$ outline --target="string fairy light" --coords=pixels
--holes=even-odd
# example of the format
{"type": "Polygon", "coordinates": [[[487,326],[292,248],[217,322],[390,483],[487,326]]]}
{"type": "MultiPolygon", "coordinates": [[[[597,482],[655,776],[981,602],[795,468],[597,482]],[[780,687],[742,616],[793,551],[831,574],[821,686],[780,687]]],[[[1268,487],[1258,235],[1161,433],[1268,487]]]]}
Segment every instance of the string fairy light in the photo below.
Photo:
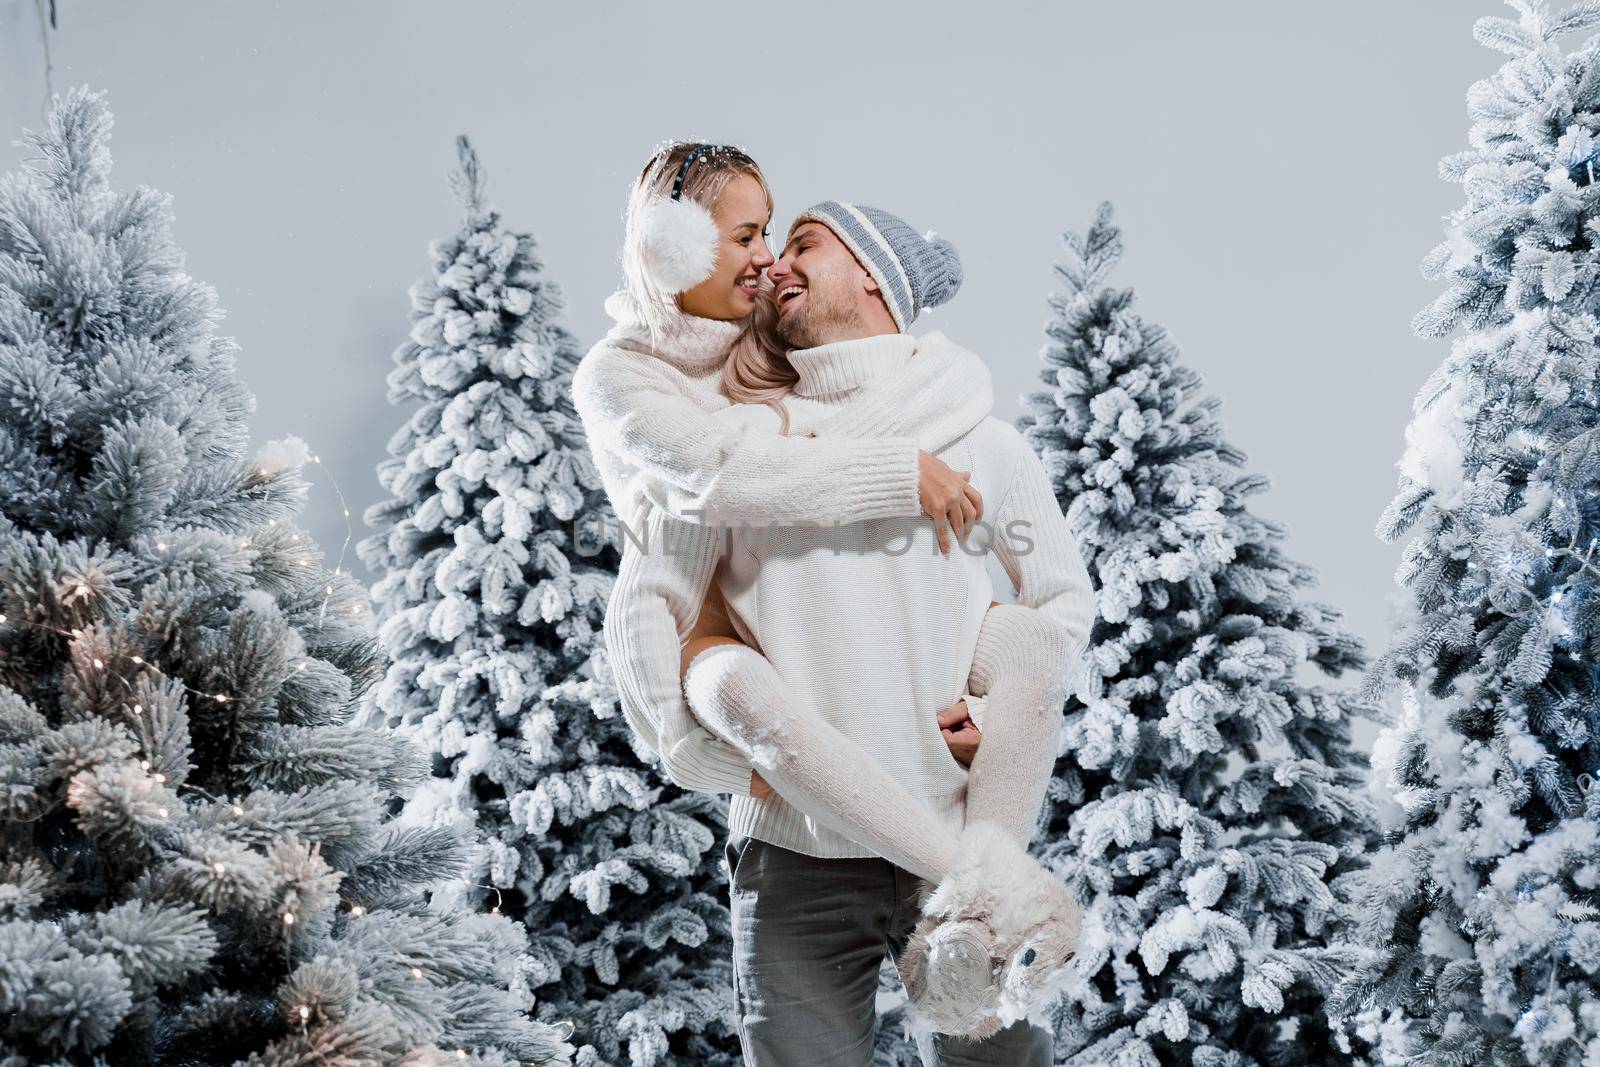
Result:
{"type": "MultiPolygon", "coordinates": [[[[176,683],[186,692],[217,704],[229,704],[229,693],[202,690],[137,654],[127,657],[134,665],[176,683]]],[[[328,480],[338,500],[345,523],[345,538],[341,545],[334,573],[340,575],[354,534],[348,502],[333,472],[313,453],[310,458],[327,473],[328,480]]],[[[0,613],[0,625],[38,630],[79,642],[85,637],[82,630],[68,629],[29,619],[12,619],[5,613],[0,613]]],[[[91,600],[95,592],[88,581],[77,579],[61,598],[62,605],[71,605],[75,600],[91,600]]],[[[94,667],[119,683],[130,694],[134,692],[134,682],[114,668],[109,669],[103,657],[95,656],[91,661],[94,667]]],[[[334,586],[325,583],[325,595],[319,610],[318,629],[323,627],[334,586]]],[[[212,800],[218,800],[204,790],[185,781],[177,786],[178,790],[195,792],[212,800]]],[[[142,718],[145,709],[142,702],[134,702],[128,707],[135,718],[142,718]]],[[[169,548],[166,540],[157,539],[156,550],[164,552],[169,548]]],[[[308,663],[303,658],[295,666],[296,673],[306,671],[308,663]]],[[[157,783],[165,784],[166,776],[159,773],[153,776],[157,783]]],[[[289,540],[299,544],[304,538],[296,532],[289,540]]],[[[243,815],[243,809],[236,804],[231,806],[236,816],[243,815]]],[[[357,604],[347,613],[353,616],[362,614],[357,604]]],[[[239,548],[248,545],[248,538],[240,537],[237,542],[239,548]]],[[[168,813],[165,808],[157,808],[158,814],[165,819],[168,813]]],[[[143,769],[149,771],[150,763],[142,760],[143,769]]],[[[311,560],[294,561],[310,567],[311,560]]],[[[277,525],[274,517],[267,525],[277,525]]]]}
{"type": "MultiPolygon", "coordinates": [[[[354,536],[349,503],[333,471],[324,463],[319,455],[308,450],[307,455],[310,461],[323,470],[338,501],[345,528],[345,537],[340,547],[336,563],[332,574],[336,576],[342,575],[344,563],[354,536]]],[[[324,624],[328,605],[334,592],[333,584],[325,584],[323,601],[319,609],[318,626],[320,630],[324,624]]],[[[290,543],[298,544],[304,539],[298,532],[289,536],[290,543]]],[[[291,560],[292,565],[310,566],[310,560],[291,560]]],[[[266,467],[257,466],[256,473],[261,476],[269,474],[266,467]]],[[[277,519],[268,519],[268,526],[276,525],[277,519]]]]}
{"type": "MultiPolygon", "coordinates": [[[[335,576],[341,575],[347,552],[353,538],[353,529],[348,502],[333,473],[316,453],[311,453],[309,459],[326,473],[329,483],[338,499],[346,531],[344,540],[340,548],[334,571],[335,576]]],[[[333,592],[333,586],[329,583],[325,588],[325,595],[319,613],[319,628],[325,618],[328,604],[333,592]]]]}
{"type": "Polygon", "coordinates": [[[488,889],[495,894],[495,903],[490,910],[490,914],[501,914],[501,906],[503,902],[503,897],[498,887],[483,883],[477,883],[472,878],[459,878],[461,884],[467,886],[488,889]]]}
{"type": "MultiPolygon", "coordinates": [[[[173,675],[139,655],[130,655],[129,660],[134,664],[147,669],[163,677],[176,682],[189,693],[219,703],[226,703],[230,697],[225,693],[209,692],[190,685],[181,678],[173,675]]],[[[84,633],[80,630],[69,630],[46,623],[24,620],[12,620],[0,614],[0,624],[42,630],[73,641],[84,639],[84,633]]],[[[103,660],[97,657],[92,660],[95,667],[120,683],[131,693],[134,685],[116,669],[108,669],[103,660]]],[[[143,713],[142,703],[130,706],[136,716],[143,713]]]]}
{"type": "MultiPolygon", "coordinates": [[[[335,475],[316,453],[310,453],[309,459],[325,472],[330,486],[338,500],[345,527],[345,536],[341,544],[333,575],[342,575],[343,568],[354,534],[349,503],[335,475]]],[[[212,693],[193,687],[136,654],[129,658],[134,664],[151,669],[163,677],[177,681],[189,692],[219,704],[226,704],[230,697],[225,693],[212,693]]],[[[76,641],[82,638],[81,632],[65,630],[48,624],[23,620],[12,624],[42,629],[76,641]]],[[[94,592],[86,581],[78,580],[62,599],[65,605],[77,599],[88,599],[94,592]]],[[[324,596],[318,612],[318,630],[325,626],[327,609],[335,590],[332,582],[324,584],[324,596]]],[[[132,684],[118,672],[112,670],[110,674],[131,691],[132,684]]],[[[355,617],[362,615],[361,605],[357,604],[348,609],[346,614],[355,617]]],[[[105,662],[97,656],[93,661],[96,670],[105,670],[105,662]]],[[[155,545],[159,551],[165,551],[169,545],[163,540],[158,540],[155,545]]],[[[291,543],[299,543],[304,539],[300,533],[290,535],[291,543]]],[[[136,716],[143,713],[142,704],[135,704],[132,711],[136,716]]],[[[296,666],[296,673],[306,670],[306,662],[302,660],[296,666]]],[[[0,627],[11,621],[0,612],[0,627]]],[[[248,543],[248,538],[240,538],[237,543],[242,548],[248,543]]],[[[309,566],[311,561],[303,560],[294,562],[309,566]]],[[[257,474],[265,474],[265,469],[258,467],[257,474]]],[[[277,523],[275,518],[268,521],[269,526],[277,523]]]]}
{"type": "MultiPolygon", "coordinates": [[[[1535,612],[1542,612],[1546,606],[1563,602],[1562,590],[1556,589],[1547,600],[1522,581],[1505,577],[1505,568],[1498,568],[1500,576],[1491,578],[1484,594],[1492,600],[1497,592],[1504,592],[1525,598],[1529,604],[1522,610],[1501,613],[1512,618],[1522,618],[1535,612]]],[[[1586,549],[1579,551],[1577,531],[1575,529],[1566,546],[1559,548],[1546,547],[1544,551],[1546,559],[1554,561],[1560,558],[1569,558],[1577,562],[1577,573],[1588,572],[1600,578],[1600,567],[1595,564],[1595,557],[1600,544],[1600,538],[1591,538],[1586,549]]],[[[1474,537],[1467,543],[1468,551],[1483,557],[1477,546],[1477,541],[1474,537]]],[[[1493,574],[1497,569],[1489,565],[1492,561],[1485,559],[1485,573],[1493,574]]],[[[1467,560],[1467,570],[1478,570],[1474,560],[1467,560]]],[[[1551,562],[1552,569],[1560,564],[1551,562]]]]}

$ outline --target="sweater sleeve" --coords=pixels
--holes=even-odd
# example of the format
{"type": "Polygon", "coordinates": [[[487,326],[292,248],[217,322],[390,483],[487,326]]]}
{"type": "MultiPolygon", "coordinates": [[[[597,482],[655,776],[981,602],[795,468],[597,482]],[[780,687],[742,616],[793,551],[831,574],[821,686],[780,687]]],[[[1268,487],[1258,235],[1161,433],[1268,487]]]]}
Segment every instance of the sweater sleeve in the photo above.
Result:
{"type": "Polygon", "coordinates": [[[737,748],[706,730],[694,716],[684,697],[680,673],[681,645],[691,631],[718,561],[719,531],[707,526],[679,522],[653,508],[648,516],[643,547],[627,546],[607,608],[602,631],[625,719],[643,742],[660,756],[667,778],[683,788],[700,792],[750,794],[752,766],[737,748]]]}
{"type": "MultiPolygon", "coordinates": [[[[1062,512],[1041,459],[1017,433],[1018,464],[1011,484],[998,508],[992,544],[996,554],[1017,589],[1019,606],[1034,609],[1059,627],[1064,639],[1065,662],[1057,666],[1076,673],[1081,668],[1096,612],[1096,595],[1075,536],[1062,512]]],[[[1027,668],[1032,665],[1015,660],[1025,643],[982,639],[974,653],[973,680],[997,678],[1002,672],[1027,668]]]]}
{"type": "Polygon", "coordinates": [[[919,444],[910,436],[817,439],[768,433],[749,424],[731,425],[686,396],[672,392],[627,362],[596,349],[581,362],[572,380],[573,399],[591,441],[619,452],[643,472],[646,496],[681,520],[696,523],[778,524],[799,519],[846,524],[872,519],[919,516],[919,444]]]}

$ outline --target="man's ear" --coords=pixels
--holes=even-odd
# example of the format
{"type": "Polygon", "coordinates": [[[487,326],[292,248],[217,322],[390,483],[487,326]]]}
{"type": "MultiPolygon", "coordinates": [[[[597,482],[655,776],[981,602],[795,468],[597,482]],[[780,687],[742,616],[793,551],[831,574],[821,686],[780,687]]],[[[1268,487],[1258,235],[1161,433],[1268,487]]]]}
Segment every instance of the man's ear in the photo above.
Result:
{"type": "Polygon", "coordinates": [[[878,284],[870,272],[863,271],[864,281],[864,291],[876,294],[879,290],[878,284]]]}

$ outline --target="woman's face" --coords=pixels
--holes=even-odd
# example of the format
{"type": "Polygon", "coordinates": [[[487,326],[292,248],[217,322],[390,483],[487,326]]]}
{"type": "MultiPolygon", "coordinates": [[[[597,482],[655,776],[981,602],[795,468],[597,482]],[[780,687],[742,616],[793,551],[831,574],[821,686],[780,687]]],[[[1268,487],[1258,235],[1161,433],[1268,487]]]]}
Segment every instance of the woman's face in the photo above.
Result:
{"type": "Polygon", "coordinates": [[[728,183],[711,212],[719,235],[716,267],[709,279],[679,295],[679,306],[687,314],[723,320],[737,320],[750,316],[755,308],[761,272],[775,260],[766,243],[766,229],[770,219],[765,190],[755,178],[747,174],[738,174],[728,183]]]}

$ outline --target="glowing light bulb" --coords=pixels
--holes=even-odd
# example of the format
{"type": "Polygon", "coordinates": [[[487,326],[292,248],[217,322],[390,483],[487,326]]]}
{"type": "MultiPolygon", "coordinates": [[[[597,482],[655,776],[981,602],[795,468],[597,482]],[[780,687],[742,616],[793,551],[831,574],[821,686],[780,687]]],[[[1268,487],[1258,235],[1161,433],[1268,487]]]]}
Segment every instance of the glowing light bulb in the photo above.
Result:
{"type": "Polygon", "coordinates": [[[423,973],[420,968],[414,967],[411,969],[413,978],[419,979],[423,977],[423,973]]]}
{"type": "Polygon", "coordinates": [[[293,913],[287,912],[283,914],[283,921],[285,925],[293,925],[295,921],[295,917],[293,913]]]}

